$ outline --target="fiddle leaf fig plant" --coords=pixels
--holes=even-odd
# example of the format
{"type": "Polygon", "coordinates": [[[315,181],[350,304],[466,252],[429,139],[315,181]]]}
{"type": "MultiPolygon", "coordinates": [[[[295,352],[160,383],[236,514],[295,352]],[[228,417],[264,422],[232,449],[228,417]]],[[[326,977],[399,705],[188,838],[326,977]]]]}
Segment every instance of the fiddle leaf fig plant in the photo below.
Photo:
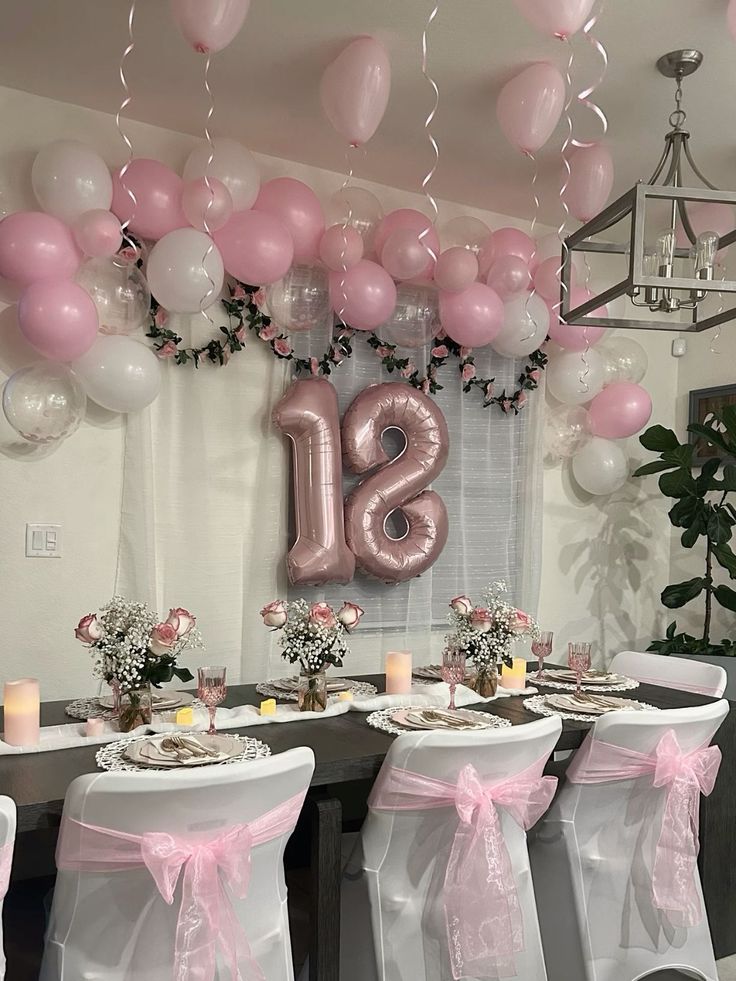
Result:
{"type": "MultiPolygon", "coordinates": [[[[703,595],[704,601],[703,636],[697,637],[677,630],[676,620],[670,624],[663,639],[654,641],[648,649],[662,654],[681,653],[736,656],[736,645],[729,638],[715,644],[710,637],[713,605],[714,601],[729,611],[736,612],[736,590],[727,585],[714,583],[714,563],[726,571],[732,580],[736,580],[736,556],[730,544],[736,522],[736,509],[728,496],[736,490],[736,466],[717,457],[708,458],[696,476],[693,471],[693,443],[680,443],[674,432],[661,426],[653,426],[641,435],[640,442],[647,449],[660,454],[657,459],[636,469],[634,477],[659,473],[659,487],[662,493],[675,501],[668,514],[672,525],[683,530],[679,539],[685,549],[703,549],[704,573],[688,580],[666,586],[661,595],[662,604],[670,609],[679,609],[703,595]]],[[[732,459],[736,459],[736,406],[727,406],[710,415],[703,424],[691,424],[687,430],[732,459]]]]}

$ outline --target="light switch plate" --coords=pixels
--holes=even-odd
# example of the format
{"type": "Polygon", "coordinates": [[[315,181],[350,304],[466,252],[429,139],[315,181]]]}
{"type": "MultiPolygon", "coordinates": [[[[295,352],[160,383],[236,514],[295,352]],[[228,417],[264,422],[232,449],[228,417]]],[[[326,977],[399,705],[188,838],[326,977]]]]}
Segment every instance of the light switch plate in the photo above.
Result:
{"type": "Polygon", "coordinates": [[[61,547],[62,543],[61,532],[61,526],[57,524],[26,524],[26,557],[61,557],[61,547]]]}

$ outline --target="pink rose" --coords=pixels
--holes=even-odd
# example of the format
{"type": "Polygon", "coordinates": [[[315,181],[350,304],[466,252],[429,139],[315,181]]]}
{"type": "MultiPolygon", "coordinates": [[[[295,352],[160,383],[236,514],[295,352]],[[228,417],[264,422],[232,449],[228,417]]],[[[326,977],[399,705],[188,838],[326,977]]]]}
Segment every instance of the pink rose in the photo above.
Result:
{"type": "Polygon", "coordinates": [[[403,368],[400,371],[401,376],[405,378],[409,378],[416,371],[416,367],[412,361],[408,361],[410,362],[403,368]]]}
{"type": "Polygon", "coordinates": [[[390,357],[394,352],[388,347],[384,346],[380,346],[376,348],[376,352],[381,358],[390,357]]]}
{"type": "Polygon", "coordinates": [[[337,618],[340,623],[349,631],[357,627],[361,618],[364,614],[364,610],[357,605],[348,601],[344,601],[342,608],[338,611],[337,618]]]}
{"type": "Polygon", "coordinates": [[[533,382],[538,382],[540,378],[540,369],[536,368],[529,373],[529,377],[533,382]]]}
{"type": "Polygon", "coordinates": [[[75,630],[75,637],[83,643],[92,644],[103,637],[104,631],[95,614],[89,614],[82,618],[75,630]]]}
{"type": "Polygon", "coordinates": [[[492,623],[492,616],[488,608],[478,607],[471,612],[470,621],[472,628],[479,632],[484,633],[490,630],[492,623]]]}
{"type": "Polygon", "coordinates": [[[268,341],[273,340],[277,335],[280,329],[273,323],[268,326],[260,328],[258,332],[259,338],[264,341],[268,341]]]}
{"type": "Polygon", "coordinates": [[[492,382],[488,382],[484,390],[484,397],[488,400],[492,398],[494,393],[494,387],[492,382]]]}
{"type": "Polygon", "coordinates": [[[335,347],[331,347],[329,353],[329,360],[335,364],[340,365],[343,359],[336,349],[335,347]]]}
{"type": "Polygon", "coordinates": [[[288,618],[286,602],[280,600],[276,600],[266,605],[260,612],[265,626],[276,628],[280,628],[284,626],[288,618]]]}
{"type": "Polygon", "coordinates": [[[430,386],[429,379],[425,379],[421,384],[421,391],[425,394],[430,394],[430,386]]]}
{"type": "Polygon", "coordinates": [[[508,413],[510,410],[513,402],[509,399],[503,399],[501,406],[503,413],[508,413]]]}
{"type": "Polygon", "coordinates": [[[176,631],[178,637],[180,638],[187,635],[192,630],[196,623],[196,618],[184,608],[171,608],[166,623],[172,625],[176,631]]]}
{"type": "Polygon", "coordinates": [[[261,309],[266,306],[266,293],[264,289],[260,288],[254,293],[252,297],[253,301],[258,308],[261,309]]]}
{"type": "Polygon", "coordinates": [[[460,351],[460,358],[464,360],[472,353],[472,347],[461,346],[460,351]]]}
{"type": "Polygon", "coordinates": [[[317,357],[310,357],[309,361],[310,363],[310,371],[313,376],[317,376],[319,373],[319,363],[317,357]]]}
{"type": "Polygon", "coordinates": [[[521,635],[529,632],[532,626],[532,618],[527,614],[520,610],[516,610],[511,620],[510,625],[511,632],[518,635],[521,635]]]}
{"type": "Polygon", "coordinates": [[[521,391],[518,396],[516,400],[516,404],[518,409],[522,408],[526,404],[527,400],[527,396],[525,392],[521,391]]]}
{"type": "Polygon", "coordinates": [[[155,314],[154,321],[156,326],[160,327],[164,325],[168,320],[168,311],[160,306],[159,306],[155,314]]]}
{"type": "Polygon", "coordinates": [[[465,595],[460,595],[450,601],[449,606],[458,614],[466,616],[470,615],[473,610],[473,604],[469,597],[465,595]]]}
{"type": "Polygon", "coordinates": [[[149,649],[154,655],[159,656],[170,653],[179,639],[176,628],[170,623],[166,622],[155,625],[153,629],[149,641],[149,649]]]}
{"type": "Polygon", "coordinates": [[[177,347],[173,340],[167,340],[161,347],[156,350],[156,353],[159,358],[166,359],[175,356],[177,351],[177,347]]]}
{"type": "Polygon", "coordinates": [[[282,357],[287,357],[291,354],[292,350],[290,343],[286,339],[280,338],[274,339],[273,345],[275,352],[282,357]]]}
{"type": "Polygon", "coordinates": [[[324,600],[311,605],[309,609],[309,622],[314,625],[328,629],[333,629],[337,623],[334,613],[330,606],[324,600]]]}
{"type": "Polygon", "coordinates": [[[435,358],[445,358],[449,356],[449,349],[444,345],[438,345],[433,347],[431,351],[431,356],[435,358]]]}
{"type": "Polygon", "coordinates": [[[468,363],[463,366],[462,371],[462,377],[463,381],[468,381],[472,379],[476,376],[476,367],[472,364],[468,363]]]}
{"type": "Polygon", "coordinates": [[[242,344],[244,342],[246,334],[245,327],[241,326],[235,330],[234,335],[237,340],[242,344]]]}
{"type": "Polygon", "coordinates": [[[138,258],[138,251],[134,246],[128,245],[119,250],[117,254],[119,257],[129,263],[136,262],[138,258]]]}
{"type": "Polygon", "coordinates": [[[240,300],[246,300],[248,295],[242,285],[236,284],[232,290],[232,295],[233,299],[240,300]]]}

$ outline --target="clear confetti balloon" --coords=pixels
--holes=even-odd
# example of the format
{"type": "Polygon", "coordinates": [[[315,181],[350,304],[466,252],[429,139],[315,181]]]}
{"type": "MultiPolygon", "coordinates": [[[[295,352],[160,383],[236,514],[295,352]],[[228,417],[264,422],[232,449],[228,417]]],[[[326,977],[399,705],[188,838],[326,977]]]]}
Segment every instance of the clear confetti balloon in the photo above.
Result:
{"type": "Polygon", "coordinates": [[[364,188],[351,186],[339,190],[330,197],[325,210],[327,227],[337,223],[350,225],[360,233],[363,239],[365,256],[372,252],[376,229],[384,216],[384,212],[380,202],[376,196],[364,188]]]}
{"type": "Polygon", "coordinates": [[[331,323],[332,313],[330,303],[328,274],[321,266],[300,264],[291,267],[284,278],[266,287],[266,302],[269,313],[277,325],[285,330],[295,332],[306,331],[331,323]]]}
{"type": "Polygon", "coordinates": [[[431,287],[409,283],[397,284],[397,300],[394,312],[388,321],[379,328],[377,332],[382,340],[406,348],[417,349],[427,345],[441,330],[437,290],[431,287]]]}
{"type": "Polygon", "coordinates": [[[2,398],[3,411],[8,422],[17,433],[30,442],[44,444],[62,441],[75,432],[84,417],[86,405],[86,396],[83,386],[72,370],[65,365],[48,362],[43,362],[20,369],[5,382],[2,398]]]}
{"type": "Polygon", "coordinates": [[[443,251],[451,247],[460,246],[478,254],[491,233],[490,228],[481,220],[472,216],[458,216],[445,223],[440,230],[440,240],[443,251]]]}
{"type": "Polygon", "coordinates": [[[75,279],[91,297],[97,309],[100,323],[100,333],[110,335],[125,335],[133,333],[146,323],[149,314],[151,295],[146,279],[136,265],[119,258],[92,258],[81,266],[75,279]]]}
{"type": "Polygon", "coordinates": [[[562,405],[555,408],[548,408],[545,419],[545,431],[544,435],[545,455],[556,462],[565,459],[570,459],[584,447],[592,438],[589,415],[586,409],[581,406],[574,406],[562,405]]]}
{"type": "Polygon", "coordinates": [[[597,345],[597,351],[604,357],[606,376],[606,384],[622,381],[638,383],[643,379],[648,367],[648,359],[645,349],[636,341],[623,336],[616,336],[605,339],[597,345]]]}

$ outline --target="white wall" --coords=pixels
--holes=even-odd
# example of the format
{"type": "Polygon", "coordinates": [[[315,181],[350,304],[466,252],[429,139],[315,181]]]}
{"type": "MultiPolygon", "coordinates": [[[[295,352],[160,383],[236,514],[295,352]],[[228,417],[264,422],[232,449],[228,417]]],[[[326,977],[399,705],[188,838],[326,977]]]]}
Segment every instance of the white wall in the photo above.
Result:
{"type": "MultiPolygon", "coordinates": [[[[41,677],[45,697],[59,697],[93,691],[86,651],[72,637],[79,616],[99,606],[113,592],[119,529],[123,432],[119,419],[94,407],[75,437],[52,450],[36,449],[18,440],[0,416],[0,645],[0,680],[30,674],[41,677]],[[58,560],[24,558],[25,522],[51,522],[63,525],[64,555],[58,560]]],[[[666,508],[651,487],[634,480],[610,499],[593,499],[572,485],[567,471],[548,470],[544,484],[543,579],[539,614],[544,627],[556,631],[560,645],[570,639],[594,639],[599,658],[625,646],[639,646],[660,630],[658,592],[668,579],[669,552],[666,508]]],[[[46,142],[62,137],[83,139],[95,145],[112,165],[124,159],[113,116],[0,87],[0,210],[4,213],[36,206],[29,183],[33,154],[46,142]]],[[[676,363],[669,357],[669,335],[645,338],[651,368],[644,382],[654,396],[655,420],[671,427],[674,423],[673,395],[677,387],[676,363]]],[[[180,170],[192,142],[192,138],[138,123],[125,123],[137,155],[154,156],[180,170]]],[[[35,358],[18,337],[13,307],[0,308],[0,380],[35,358]]],[[[265,178],[287,173],[305,180],[324,199],[341,185],[341,175],[282,160],[261,158],[265,178]]],[[[387,210],[403,205],[423,207],[423,198],[385,187],[373,186],[387,210]]],[[[442,220],[469,210],[453,204],[441,204],[442,220]]],[[[524,223],[476,212],[491,225],[524,223]]]]}

